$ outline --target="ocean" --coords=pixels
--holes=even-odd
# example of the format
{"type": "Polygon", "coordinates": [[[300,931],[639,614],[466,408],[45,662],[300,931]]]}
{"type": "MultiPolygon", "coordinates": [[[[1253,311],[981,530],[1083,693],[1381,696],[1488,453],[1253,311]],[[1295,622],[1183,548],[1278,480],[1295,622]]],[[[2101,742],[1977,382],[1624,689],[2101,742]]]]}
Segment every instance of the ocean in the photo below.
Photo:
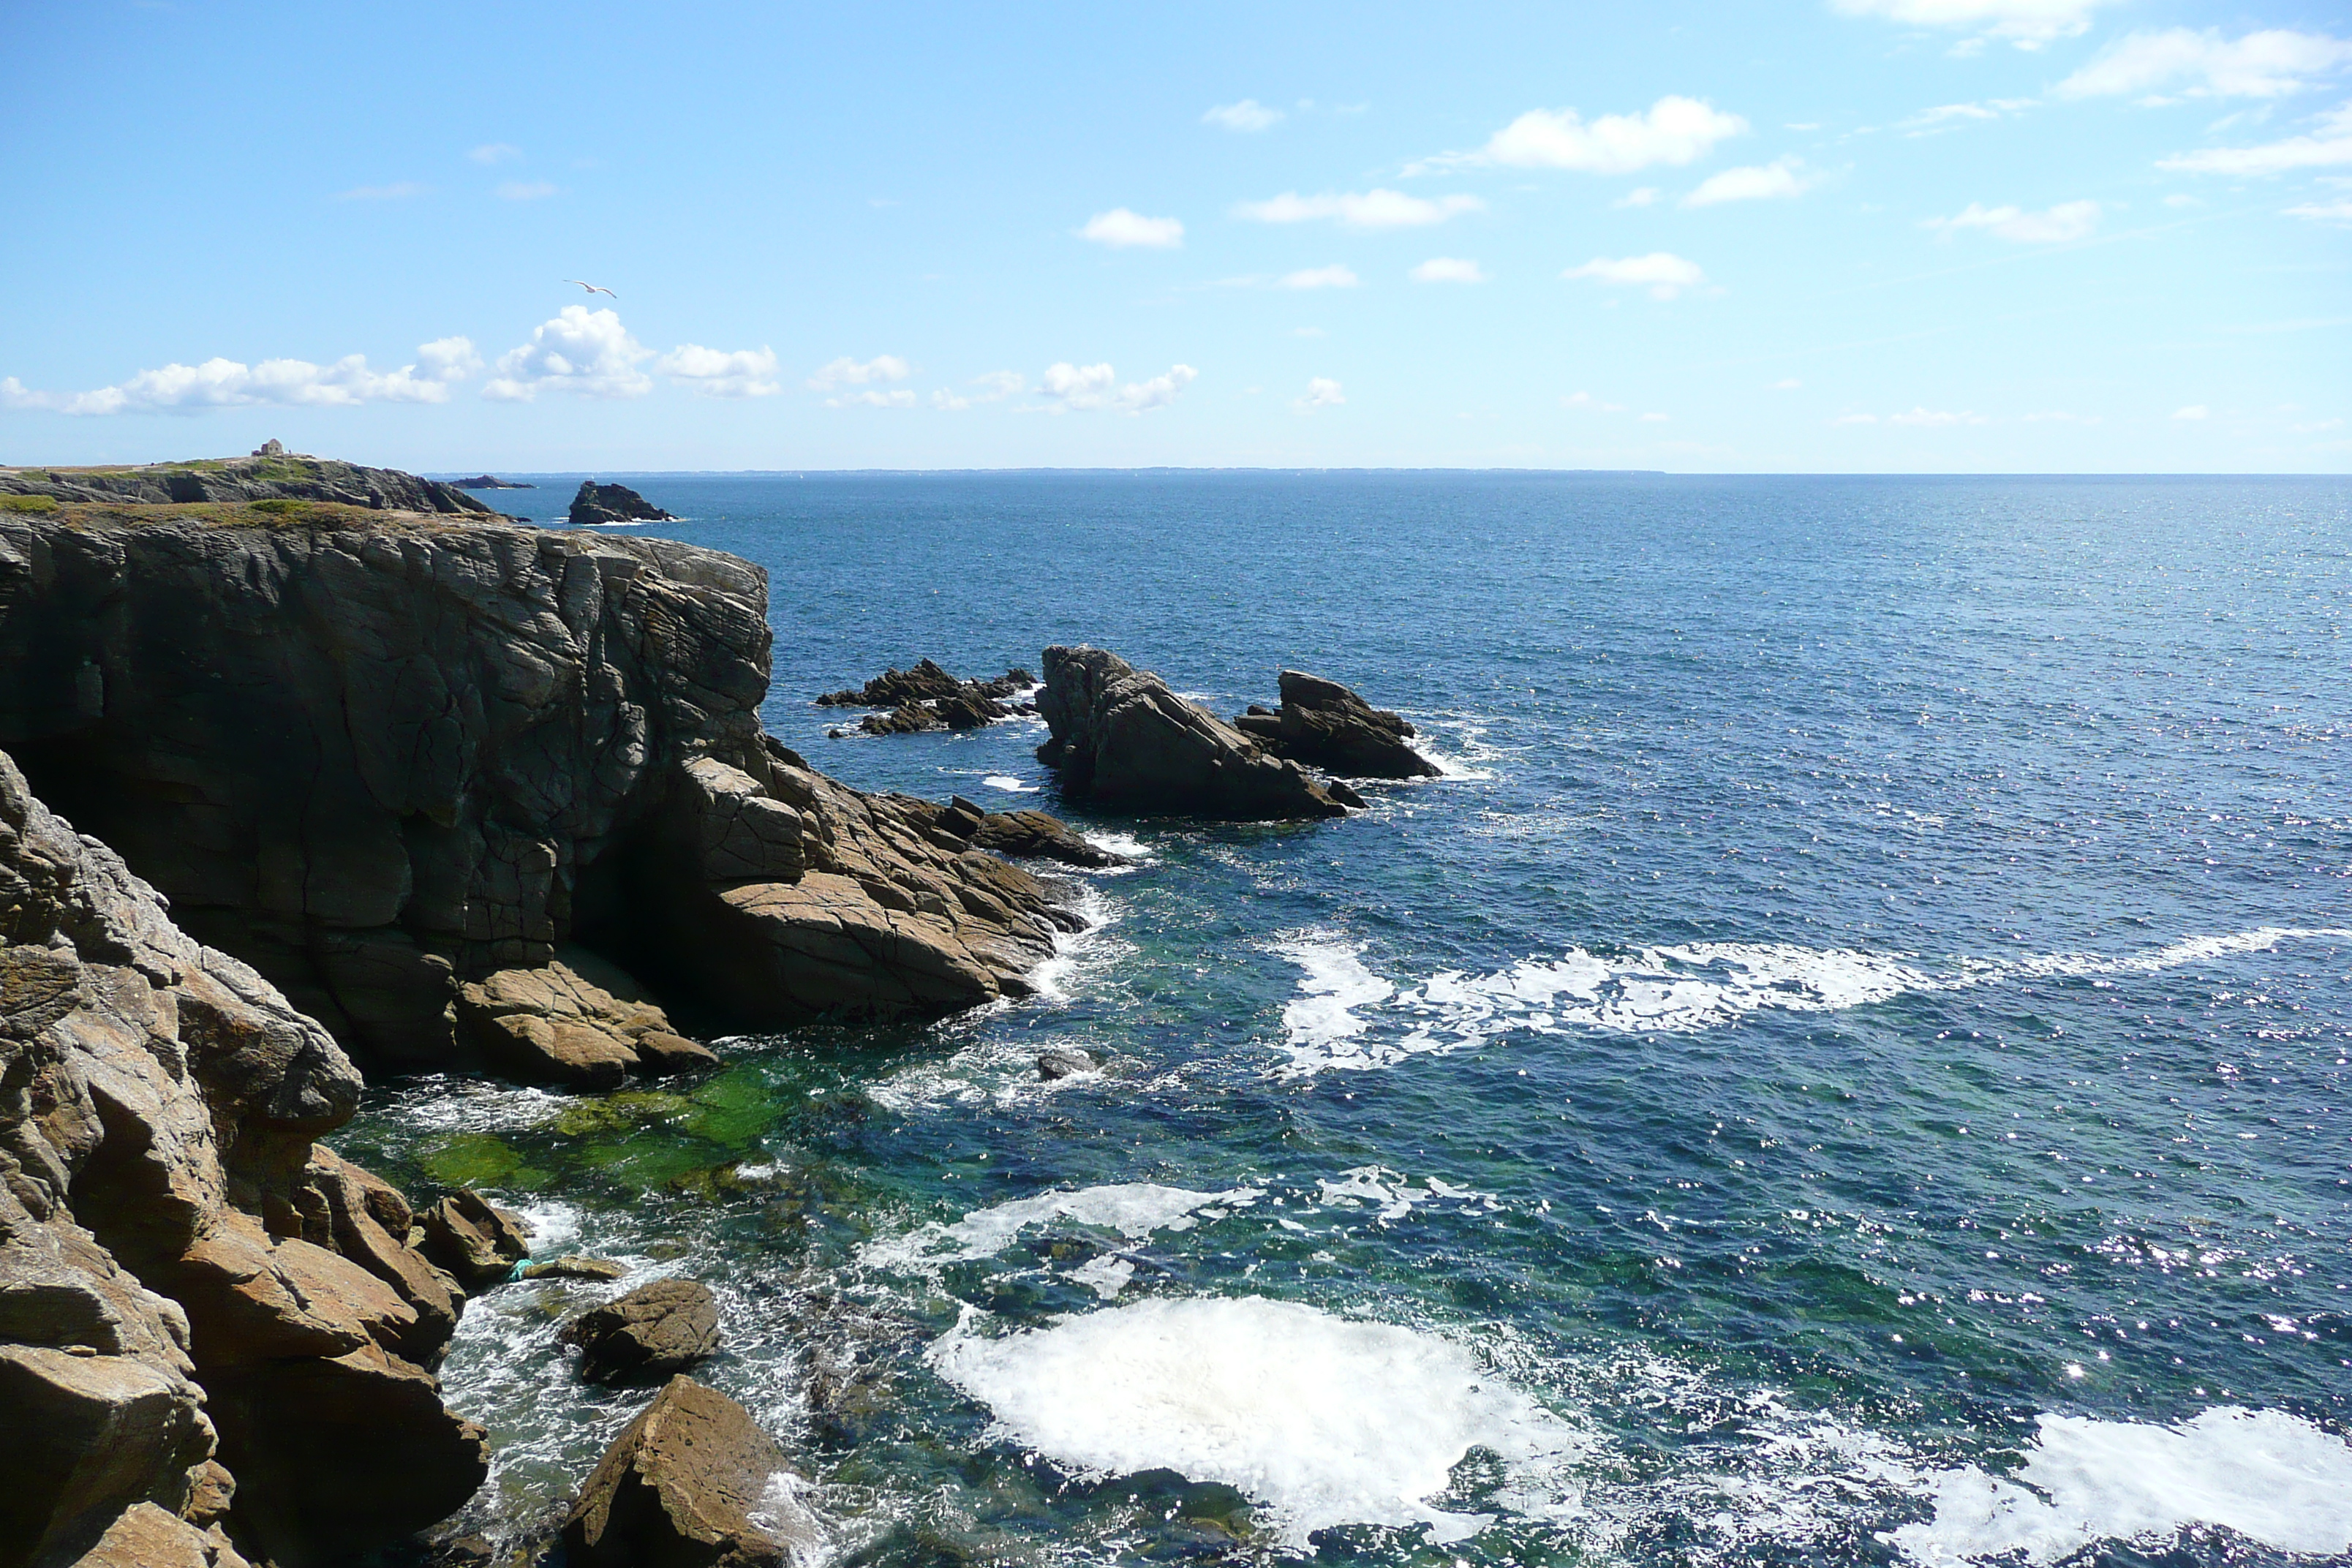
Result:
{"type": "MultiPolygon", "coordinates": [[[[583,1250],[707,1282],[720,1297],[728,1347],[697,1375],[747,1405],[796,1455],[836,1563],[900,1567],[1311,1557],[1360,1565],[2352,1563],[2352,482],[2340,479],[1707,478],[1553,474],[1172,472],[698,477],[613,475],[681,517],[646,530],[739,553],[771,572],[772,732],[848,784],[1056,812],[1138,863],[1069,878],[1090,917],[1025,1000],[925,1025],[815,1027],[724,1041],[717,1076],[598,1099],[445,1079],[377,1082],[341,1149],[419,1192],[466,1182],[532,1218],[539,1251],[583,1250]],[[1411,718],[1444,777],[1361,785],[1370,810],[1305,826],[1122,818],[1062,804],[1027,719],[966,734],[828,739],[845,717],[809,700],[923,657],[984,676],[1081,640],[1110,647],[1222,714],[1273,700],[1279,668],[1324,674],[1411,718]],[[1036,1056],[1063,1046],[1096,1053],[1101,1071],[1042,1083],[1036,1056]]],[[[646,1396],[583,1386],[552,1338],[562,1316],[611,1289],[546,1279],[499,1288],[469,1306],[443,1375],[451,1404],[490,1428],[498,1467],[468,1522],[512,1531],[562,1500],[646,1396]]],[[[524,516],[560,517],[575,477],[484,498],[524,516]]]]}

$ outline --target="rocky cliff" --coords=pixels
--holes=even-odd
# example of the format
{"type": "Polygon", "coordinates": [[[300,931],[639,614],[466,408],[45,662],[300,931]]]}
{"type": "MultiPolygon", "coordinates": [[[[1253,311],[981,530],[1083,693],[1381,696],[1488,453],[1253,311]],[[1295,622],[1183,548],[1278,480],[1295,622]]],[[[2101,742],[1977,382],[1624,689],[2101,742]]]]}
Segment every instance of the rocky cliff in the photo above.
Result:
{"type": "Polygon", "coordinates": [[[68,1563],[95,1548],[104,1563],[236,1565],[250,1555],[298,1568],[413,1532],[458,1507],[488,1473],[482,1433],[445,1410],[432,1373],[463,1296],[407,1244],[411,1216],[399,1193],[312,1142],[352,1113],[362,1080],[333,1040],[250,968],[176,929],[162,900],[110,851],[44,808],[12,762],[0,755],[0,1565],[68,1563]]]}
{"type": "Polygon", "coordinates": [[[581,942],[641,979],[684,1022],[729,1028],[950,1009],[1014,993],[1074,919],[1035,878],[972,846],[941,806],[841,787],[763,735],[756,714],[770,672],[765,574],[738,558],[667,542],[544,530],[483,517],[376,510],[290,500],[149,507],[54,501],[0,509],[0,737],[40,793],[161,889],[192,935],[247,961],[366,1059],[422,1067],[470,1058],[460,987],[505,971],[545,967],[561,943],[581,942]]]}
{"type": "Polygon", "coordinates": [[[373,509],[495,517],[493,510],[459,488],[401,472],[288,453],[274,441],[249,458],[110,468],[0,468],[0,497],[11,495],[68,502],[125,502],[144,504],[250,501],[263,500],[325,501],[373,509]]]}

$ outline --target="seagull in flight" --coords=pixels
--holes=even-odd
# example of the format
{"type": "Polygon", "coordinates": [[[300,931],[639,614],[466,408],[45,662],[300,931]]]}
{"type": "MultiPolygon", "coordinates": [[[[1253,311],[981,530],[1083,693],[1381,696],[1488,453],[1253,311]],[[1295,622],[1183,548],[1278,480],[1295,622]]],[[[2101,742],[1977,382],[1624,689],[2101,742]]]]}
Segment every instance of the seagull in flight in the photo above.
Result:
{"type": "Polygon", "coordinates": [[[562,281],[581,287],[590,294],[602,293],[617,300],[617,296],[613,290],[578,279],[566,279],[562,281]]]}

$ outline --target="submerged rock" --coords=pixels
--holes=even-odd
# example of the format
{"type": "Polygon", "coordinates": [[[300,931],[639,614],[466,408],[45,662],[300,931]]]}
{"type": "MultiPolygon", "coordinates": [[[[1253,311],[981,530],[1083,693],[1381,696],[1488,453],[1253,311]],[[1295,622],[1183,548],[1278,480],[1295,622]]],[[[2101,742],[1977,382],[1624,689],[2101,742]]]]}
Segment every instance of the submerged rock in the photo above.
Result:
{"type": "Polygon", "coordinates": [[[675,1377],[610,1447],[584,1486],[562,1531],[568,1561],[581,1568],[782,1568],[796,1561],[813,1560],[824,1543],[818,1520],[790,1495],[792,1468],[782,1451],[740,1405],[684,1376],[675,1377]]]}
{"type": "Polygon", "coordinates": [[[559,1342],[582,1350],[581,1374],[589,1381],[607,1384],[656,1379],[678,1373],[717,1352],[720,1340],[716,1301],[709,1289],[696,1281],[670,1279],[656,1280],[571,1319],[558,1332],[559,1342]]]}
{"type": "Polygon", "coordinates": [[[1037,752],[1040,761],[1058,770],[1066,795],[1131,810],[1168,812],[1237,819],[1312,818],[1344,815],[1345,807],[1297,765],[1270,754],[1256,741],[1177,696],[1158,675],[1138,671],[1109,651],[1083,646],[1045,649],[1045,684],[1038,702],[1053,736],[1037,752]]]}
{"type": "Polygon", "coordinates": [[[1297,670],[1285,670],[1279,674],[1280,710],[1273,714],[1255,705],[1234,721],[1235,726],[1282,757],[1336,774],[1357,777],[1413,778],[1439,776],[1438,767],[1406,742],[1416,734],[1412,725],[1394,712],[1373,709],[1349,688],[1297,670]]]}
{"type": "Polygon", "coordinates": [[[1056,1048],[1041,1053],[1036,1059],[1037,1070],[1042,1080],[1052,1081],[1096,1070],[1100,1065],[1091,1053],[1078,1048],[1056,1048]]]}
{"type": "Polygon", "coordinates": [[[570,507],[568,521],[577,526],[649,521],[676,521],[673,515],[648,503],[639,493],[625,486],[583,480],[570,507]]]}

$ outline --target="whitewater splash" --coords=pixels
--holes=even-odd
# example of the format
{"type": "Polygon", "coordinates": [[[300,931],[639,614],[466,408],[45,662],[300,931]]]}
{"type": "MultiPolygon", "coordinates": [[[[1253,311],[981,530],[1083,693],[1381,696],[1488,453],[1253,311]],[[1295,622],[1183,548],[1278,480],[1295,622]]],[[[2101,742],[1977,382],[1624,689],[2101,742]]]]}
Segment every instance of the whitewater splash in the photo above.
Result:
{"type": "MultiPolygon", "coordinates": [[[[1162,1469],[1234,1487],[1265,1508],[1284,1545],[1304,1551],[1314,1531],[1348,1524],[1425,1525],[1437,1543],[1468,1539],[1496,1516],[1444,1510],[1432,1502],[1452,1485],[1451,1469],[1475,1446],[1497,1454],[1517,1482],[1565,1463],[1583,1444],[1561,1419],[1486,1371],[1469,1352],[1444,1338],[1258,1297],[1155,1299],[989,1340],[972,1331],[969,1319],[931,1348],[929,1360],[946,1379],[992,1409],[1000,1436],[1090,1477],[1162,1469]]],[[[1574,1512],[1573,1493],[1547,1487],[1556,1516],[1574,1512]]]]}
{"type": "Polygon", "coordinates": [[[2221,1527],[2285,1553],[2339,1554],[2352,1550],[2352,1446],[2287,1413],[2217,1406],[2176,1427],[2044,1414],[2015,1479],[1997,1479],[1971,1467],[1933,1477],[1934,1517],[1882,1537],[1916,1562],[1931,1564],[1981,1561],[2020,1553],[2032,1563],[2053,1563],[2100,1540],[2161,1543],[2191,1525],[2221,1527]]]}
{"type": "Polygon", "coordinates": [[[1550,1035],[1586,1027],[1622,1033],[1689,1032],[1720,1026],[1759,1011],[1827,1012],[1865,1005],[1907,994],[1951,991],[2021,979],[2152,973],[2220,957],[2271,951],[2290,941],[2352,940],[2352,928],[2264,928],[2223,935],[2193,937],[2136,955],[2056,953],[2010,960],[1965,960],[1940,973],[1919,966],[1914,956],[1774,943],[1711,942],[1648,947],[1623,957],[1605,957],[1574,947],[1559,959],[1531,959],[1486,976],[1444,971],[1417,985],[1400,985],[1372,973],[1361,961],[1362,947],[1313,935],[1281,943],[1275,950],[1304,970],[1297,996],[1284,1009],[1286,1076],[1385,1067],[1415,1054],[1444,1054],[1510,1031],[1550,1035]],[[1407,1025],[1402,1035],[1373,1037],[1374,1014],[1398,1017],[1407,1025]]]}
{"type": "Polygon", "coordinates": [[[1010,1245],[1024,1228],[1056,1221],[1117,1231],[1129,1241],[1139,1241],[1158,1231],[1181,1232],[1255,1204],[1264,1193],[1247,1186],[1212,1194],[1145,1182],[1052,1192],[973,1212],[951,1225],[929,1224],[907,1235],[869,1244],[858,1256],[864,1265],[910,1272],[931,1271],[950,1263],[988,1258],[1010,1245]]]}

